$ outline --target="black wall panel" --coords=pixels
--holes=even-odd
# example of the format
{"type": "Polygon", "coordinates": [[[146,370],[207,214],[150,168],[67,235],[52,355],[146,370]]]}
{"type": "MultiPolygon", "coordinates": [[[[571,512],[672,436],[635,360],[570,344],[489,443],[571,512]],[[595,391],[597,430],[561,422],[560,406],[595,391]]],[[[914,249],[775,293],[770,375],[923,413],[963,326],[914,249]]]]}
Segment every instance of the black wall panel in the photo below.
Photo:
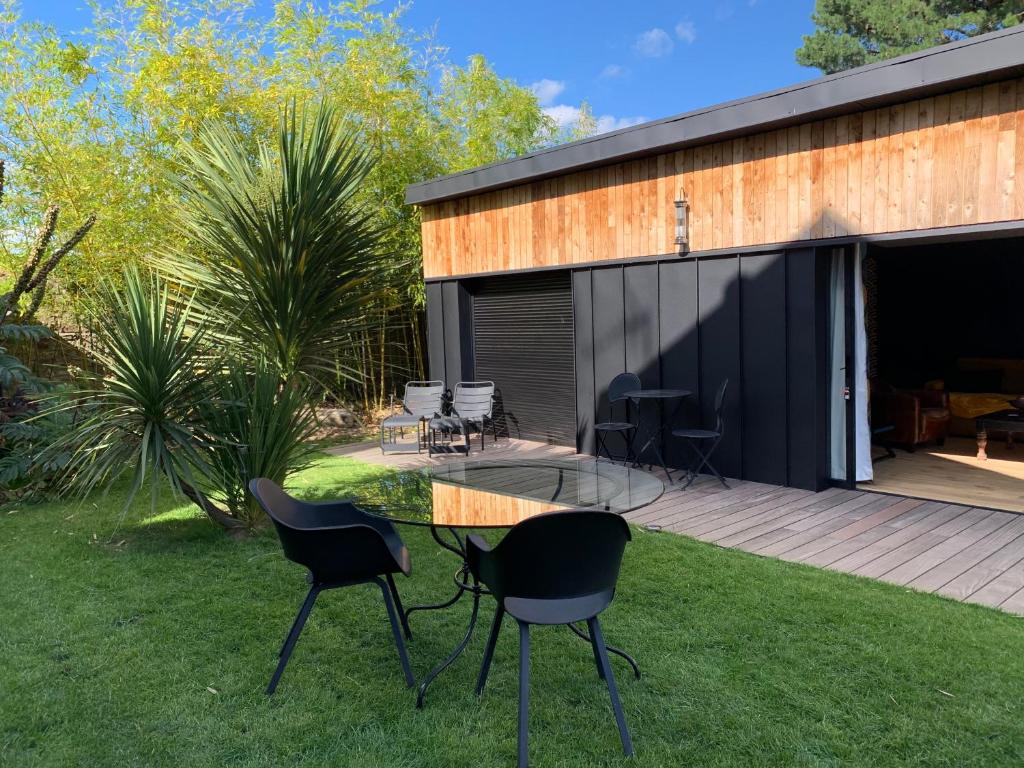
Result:
{"type": "Polygon", "coordinates": [[[623,268],[617,267],[592,270],[594,363],[596,410],[598,421],[610,419],[610,411],[607,401],[607,387],[613,377],[626,370],[623,288],[623,268]]]}
{"type": "Polygon", "coordinates": [[[596,439],[593,429],[595,418],[594,340],[593,325],[592,276],[591,270],[581,270],[573,273],[572,280],[575,339],[576,395],[577,409],[577,447],[580,452],[590,454],[595,453],[596,439]]]}
{"type": "Polygon", "coordinates": [[[784,485],[787,479],[787,420],[786,265],[784,253],[742,256],[740,260],[742,309],[741,318],[743,373],[741,410],[743,431],[742,448],[742,463],[745,480],[784,485]]]}
{"type": "MultiPolygon", "coordinates": [[[[678,425],[696,425],[699,421],[700,360],[699,346],[697,279],[697,261],[687,260],[659,263],[659,288],[657,302],[659,318],[660,355],[663,387],[689,390],[695,394],[680,404],[677,421],[678,425]]],[[[669,440],[666,446],[666,459],[672,466],[685,466],[690,458],[678,441],[669,440]]]]}
{"type": "Polygon", "coordinates": [[[741,301],[739,258],[732,257],[698,261],[698,273],[700,344],[701,410],[704,424],[713,425],[714,394],[722,380],[728,378],[730,382],[724,409],[725,434],[716,452],[715,465],[723,475],[742,477],[741,424],[742,374],[740,325],[741,301]]]}
{"type": "Polygon", "coordinates": [[[445,340],[443,312],[442,284],[438,282],[426,283],[425,291],[427,330],[427,343],[429,376],[433,379],[446,380],[445,360],[445,340]]]}
{"type": "Polygon", "coordinates": [[[473,347],[472,342],[472,305],[470,295],[465,285],[460,281],[447,281],[442,284],[442,309],[444,332],[445,381],[449,389],[453,387],[458,381],[474,379],[473,347]]]}
{"type": "Polygon", "coordinates": [[[638,374],[644,388],[656,388],[661,386],[661,375],[659,353],[659,334],[660,328],[656,298],[659,294],[658,287],[658,264],[642,264],[623,267],[625,358],[626,369],[638,374]]]}
{"type": "Polygon", "coordinates": [[[825,254],[817,255],[813,248],[787,251],[787,364],[788,396],[788,485],[817,491],[828,485],[829,424],[827,410],[827,361],[828,323],[827,316],[828,290],[825,254]]]}

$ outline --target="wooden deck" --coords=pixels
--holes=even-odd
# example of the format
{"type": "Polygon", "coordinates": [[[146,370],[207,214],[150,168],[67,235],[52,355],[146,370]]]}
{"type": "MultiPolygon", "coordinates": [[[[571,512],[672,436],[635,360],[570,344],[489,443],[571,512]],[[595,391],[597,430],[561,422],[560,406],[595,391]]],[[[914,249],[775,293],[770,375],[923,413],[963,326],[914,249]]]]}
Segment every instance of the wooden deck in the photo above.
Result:
{"type": "MultiPolygon", "coordinates": [[[[814,492],[730,479],[728,491],[711,478],[702,478],[686,491],[669,488],[656,503],[627,515],[630,522],[685,535],[721,546],[869,577],[963,601],[979,603],[1024,615],[1024,515],[939,501],[931,501],[859,490],[830,489],[814,492]]],[[[371,463],[408,468],[446,460],[414,454],[382,456],[375,442],[336,447],[329,452],[371,463]]],[[[569,449],[513,440],[472,453],[469,460],[546,457],[573,454],[569,449]]]]}

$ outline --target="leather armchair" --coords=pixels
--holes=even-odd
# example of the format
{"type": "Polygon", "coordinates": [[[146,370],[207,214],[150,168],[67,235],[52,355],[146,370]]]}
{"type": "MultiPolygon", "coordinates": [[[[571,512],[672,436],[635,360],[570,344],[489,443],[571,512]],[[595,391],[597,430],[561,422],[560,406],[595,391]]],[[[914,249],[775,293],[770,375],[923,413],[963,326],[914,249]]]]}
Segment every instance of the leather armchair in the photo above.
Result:
{"type": "Polygon", "coordinates": [[[942,446],[947,435],[950,419],[949,399],[947,392],[940,390],[913,390],[897,389],[876,380],[871,383],[871,410],[872,426],[877,429],[888,425],[894,428],[884,434],[884,442],[904,447],[912,452],[917,446],[932,442],[942,446]]]}

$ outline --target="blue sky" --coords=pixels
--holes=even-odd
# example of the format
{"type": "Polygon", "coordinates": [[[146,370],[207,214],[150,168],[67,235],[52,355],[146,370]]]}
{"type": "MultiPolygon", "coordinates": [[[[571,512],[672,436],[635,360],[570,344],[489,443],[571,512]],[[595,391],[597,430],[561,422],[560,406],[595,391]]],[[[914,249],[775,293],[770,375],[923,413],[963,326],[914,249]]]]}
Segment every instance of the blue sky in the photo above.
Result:
{"type": "MultiPolygon", "coordinates": [[[[438,42],[449,47],[451,60],[461,63],[472,53],[483,53],[502,75],[534,87],[542,102],[556,119],[571,120],[574,109],[583,99],[590,103],[603,130],[666,116],[786,85],[817,76],[819,72],[799,67],[793,58],[802,36],[812,30],[810,16],[815,0],[653,0],[589,0],[514,0],[416,0],[406,15],[406,23],[417,29],[435,28],[438,42]]],[[[23,0],[24,15],[45,20],[69,31],[86,26],[90,17],[84,0],[23,0]]]]}

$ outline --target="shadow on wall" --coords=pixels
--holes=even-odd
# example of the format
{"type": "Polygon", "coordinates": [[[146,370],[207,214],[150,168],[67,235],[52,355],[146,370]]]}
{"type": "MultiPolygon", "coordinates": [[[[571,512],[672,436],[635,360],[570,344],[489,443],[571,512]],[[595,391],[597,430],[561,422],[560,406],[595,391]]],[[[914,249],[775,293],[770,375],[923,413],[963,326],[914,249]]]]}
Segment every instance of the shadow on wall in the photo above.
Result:
{"type": "MultiPolygon", "coordinates": [[[[724,407],[725,434],[713,461],[722,474],[761,482],[817,489],[828,484],[828,278],[832,248],[784,245],[769,252],[579,269],[573,275],[576,330],[578,441],[582,451],[594,453],[593,423],[611,418],[607,395],[608,382],[624,369],[638,374],[644,388],[676,388],[692,391],[690,398],[663,406],[666,426],[713,427],[713,397],[723,379],[731,380],[724,407]]],[[[666,459],[673,467],[685,467],[693,457],[681,440],[667,438],[666,459]]],[[[645,401],[641,420],[657,420],[656,404],[645,401]]]]}

